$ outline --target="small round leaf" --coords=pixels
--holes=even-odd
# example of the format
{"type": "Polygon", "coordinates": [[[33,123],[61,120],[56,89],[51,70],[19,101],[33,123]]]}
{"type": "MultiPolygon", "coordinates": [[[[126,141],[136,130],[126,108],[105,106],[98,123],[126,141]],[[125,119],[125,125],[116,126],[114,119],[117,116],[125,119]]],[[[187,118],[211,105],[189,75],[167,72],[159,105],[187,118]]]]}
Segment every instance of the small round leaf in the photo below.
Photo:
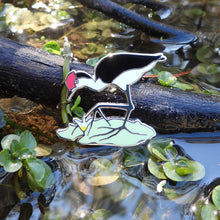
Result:
{"type": "Polygon", "coordinates": [[[188,160],[187,158],[182,157],[179,161],[175,162],[166,162],[163,167],[164,169],[165,175],[170,179],[177,182],[182,181],[195,181],[199,180],[203,178],[205,174],[205,168],[199,163],[195,161],[188,160]],[[184,160],[184,164],[183,166],[183,162],[184,160]],[[176,170],[177,168],[177,172],[176,170]]]}
{"type": "Polygon", "coordinates": [[[218,220],[218,217],[216,213],[215,215],[216,210],[214,206],[215,205],[213,205],[210,203],[203,205],[201,212],[201,214],[202,220],[218,220]]]}
{"type": "Polygon", "coordinates": [[[0,165],[2,165],[3,166],[5,171],[8,172],[15,172],[19,170],[22,166],[22,162],[18,160],[13,160],[10,156],[9,150],[7,149],[5,149],[0,152],[0,165]]]}
{"type": "Polygon", "coordinates": [[[7,135],[4,137],[3,138],[1,141],[1,145],[3,149],[10,149],[10,146],[13,140],[15,140],[20,141],[20,137],[18,135],[10,134],[11,135],[7,135]]]}
{"type": "Polygon", "coordinates": [[[160,179],[167,179],[167,178],[164,172],[162,164],[157,162],[155,158],[154,157],[150,157],[152,158],[149,158],[148,163],[148,169],[152,175],[153,174],[156,177],[160,179]]]}
{"type": "Polygon", "coordinates": [[[220,209],[220,185],[219,185],[215,187],[212,194],[212,199],[214,204],[219,211],[220,209]]]}
{"type": "Polygon", "coordinates": [[[37,144],[35,139],[33,135],[28,131],[25,131],[21,133],[20,138],[20,142],[21,146],[26,148],[30,150],[31,151],[33,151],[37,144]]]}
{"type": "Polygon", "coordinates": [[[176,83],[177,79],[174,75],[167,71],[162,71],[158,73],[158,79],[161,84],[161,85],[166,86],[171,86],[176,83]]]}

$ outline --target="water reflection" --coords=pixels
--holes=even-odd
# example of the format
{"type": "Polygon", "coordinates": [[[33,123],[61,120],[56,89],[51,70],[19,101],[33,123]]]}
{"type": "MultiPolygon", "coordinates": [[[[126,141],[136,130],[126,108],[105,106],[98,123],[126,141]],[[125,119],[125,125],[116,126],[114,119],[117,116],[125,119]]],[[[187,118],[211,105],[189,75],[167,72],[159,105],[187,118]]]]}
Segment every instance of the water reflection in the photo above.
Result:
{"type": "Polygon", "coordinates": [[[193,214],[192,209],[194,203],[202,193],[205,182],[187,182],[177,183],[171,182],[162,187],[162,192],[157,192],[157,185],[161,181],[151,176],[146,176],[145,167],[142,163],[138,167],[139,171],[135,175],[134,170],[137,171],[135,167],[126,170],[122,169],[122,160],[118,158],[123,156],[123,148],[109,148],[104,147],[97,151],[98,149],[83,149],[79,155],[71,153],[65,155],[64,163],[71,167],[72,173],[67,179],[64,187],[62,193],[55,197],[54,201],[50,205],[50,211],[46,214],[50,219],[58,216],[62,219],[91,219],[93,214],[101,210],[109,215],[109,219],[159,219],[191,219],[193,214]],[[106,166],[107,161],[115,161],[109,166],[115,166],[107,172],[104,167],[100,168],[105,175],[100,176],[99,181],[103,181],[103,184],[99,182],[92,182],[92,178],[97,177],[97,173],[100,174],[100,170],[95,170],[92,164],[99,159],[102,166],[106,166]],[[110,177],[115,178],[112,173],[118,173],[117,178],[109,182],[106,182],[110,177]]]}

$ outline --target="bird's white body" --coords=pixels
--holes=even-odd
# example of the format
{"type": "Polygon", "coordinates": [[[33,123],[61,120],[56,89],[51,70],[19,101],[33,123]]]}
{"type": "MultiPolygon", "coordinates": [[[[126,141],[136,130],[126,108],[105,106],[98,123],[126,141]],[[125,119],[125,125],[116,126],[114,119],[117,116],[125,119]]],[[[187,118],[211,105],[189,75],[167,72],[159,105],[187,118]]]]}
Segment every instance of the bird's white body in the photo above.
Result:
{"type": "Polygon", "coordinates": [[[111,83],[116,85],[123,90],[126,91],[126,86],[127,85],[125,84],[131,85],[135,83],[140,80],[143,75],[151,70],[155,66],[157,62],[155,61],[148,65],[143,68],[137,68],[129,70],[127,70],[123,72],[112,81],[113,82],[111,83]],[[126,84],[125,83],[123,82],[126,82],[126,84]]]}

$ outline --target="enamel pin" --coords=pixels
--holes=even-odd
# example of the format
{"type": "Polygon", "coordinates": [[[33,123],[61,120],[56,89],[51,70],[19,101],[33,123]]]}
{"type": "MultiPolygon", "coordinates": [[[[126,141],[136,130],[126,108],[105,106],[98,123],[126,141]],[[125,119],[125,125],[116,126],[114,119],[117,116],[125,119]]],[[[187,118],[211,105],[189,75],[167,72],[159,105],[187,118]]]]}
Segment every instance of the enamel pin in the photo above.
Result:
{"type": "Polygon", "coordinates": [[[70,95],[66,99],[70,101],[76,91],[85,87],[95,91],[101,91],[111,84],[115,85],[123,91],[126,95],[127,103],[119,103],[99,102],[84,115],[82,119],[74,118],[67,128],[57,130],[57,135],[62,138],[73,141],[77,140],[79,144],[92,145],[97,145],[128,146],[136,146],[150,139],[156,135],[155,129],[143,123],[139,119],[133,120],[130,119],[130,115],[134,108],[134,104],[133,104],[130,90],[130,86],[140,80],[143,75],[151,70],[158,62],[165,61],[166,57],[161,53],[150,54],[128,53],[116,53],[114,54],[110,54],[102,58],[95,66],[93,76],[83,71],[70,71],[65,80],[65,83],[70,95]],[[117,116],[108,117],[104,114],[103,109],[119,109],[125,111],[125,117],[115,117],[117,116]]]}

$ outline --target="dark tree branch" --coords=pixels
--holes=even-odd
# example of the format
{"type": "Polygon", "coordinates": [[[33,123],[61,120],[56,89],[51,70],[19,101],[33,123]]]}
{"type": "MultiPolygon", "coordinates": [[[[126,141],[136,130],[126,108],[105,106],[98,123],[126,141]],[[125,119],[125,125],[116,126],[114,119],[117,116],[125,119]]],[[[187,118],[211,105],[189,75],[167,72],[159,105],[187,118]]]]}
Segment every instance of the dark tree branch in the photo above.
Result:
{"type": "MultiPolygon", "coordinates": [[[[220,96],[199,94],[190,92],[186,92],[176,89],[168,89],[168,88],[141,82],[131,87],[133,101],[136,108],[130,117],[136,117],[156,128],[157,131],[161,133],[199,131],[212,131],[220,128],[220,96]]],[[[63,85],[62,80],[62,72],[63,58],[59,56],[51,54],[43,50],[15,42],[5,38],[0,38],[0,94],[9,96],[18,95],[36,101],[43,103],[56,105],[59,103],[61,90],[63,85]]],[[[123,94],[118,91],[113,93],[107,91],[108,89],[100,93],[96,93],[90,90],[85,90],[81,91],[82,99],[82,106],[86,111],[98,102],[106,101],[113,102],[125,102],[126,100],[123,94]]],[[[88,65],[72,62],[70,67],[73,69],[86,71],[92,74],[93,68],[88,65]]]]}
{"type": "Polygon", "coordinates": [[[166,3],[166,5],[160,2],[158,2],[154,0],[112,0],[115,2],[120,3],[118,4],[132,3],[134,4],[148,6],[146,7],[150,8],[155,11],[163,9],[161,10],[164,10],[169,9],[169,5],[168,7],[166,3]]]}
{"type": "MultiPolygon", "coordinates": [[[[110,17],[114,18],[117,20],[137,29],[141,30],[151,36],[159,38],[158,40],[155,39],[154,41],[163,43],[186,44],[192,43],[197,40],[196,36],[188,32],[157,22],[140,15],[114,2],[110,0],[76,0],[87,7],[100,11],[110,17]],[[159,39],[162,37],[164,40],[161,42],[159,39]]],[[[150,1],[149,4],[152,8],[158,8],[161,6],[153,3],[153,1],[150,1]]],[[[147,2],[143,0],[131,0],[132,2],[136,2],[139,4],[147,2]]]]}

